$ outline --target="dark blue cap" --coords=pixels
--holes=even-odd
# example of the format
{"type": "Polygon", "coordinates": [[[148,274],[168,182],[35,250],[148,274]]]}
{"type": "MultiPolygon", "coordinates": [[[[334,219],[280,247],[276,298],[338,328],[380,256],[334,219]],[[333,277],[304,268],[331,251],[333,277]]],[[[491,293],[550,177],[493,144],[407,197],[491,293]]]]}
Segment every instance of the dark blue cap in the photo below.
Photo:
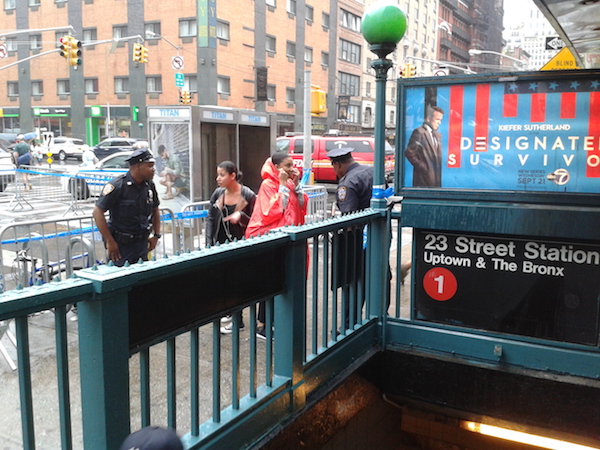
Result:
{"type": "Polygon", "coordinates": [[[174,430],[156,427],[146,427],[129,435],[121,445],[120,450],[183,450],[183,444],[177,435],[174,430]]]}
{"type": "Polygon", "coordinates": [[[336,148],[331,150],[326,154],[328,158],[333,159],[344,157],[348,155],[353,151],[354,151],[354,148],[348,147],[343,147],[339,148],[336,148]]]}
{"type": "Polygon", "coordinates": [[[134,151],[126,161],[128,161],[130,165],[146,162],[155,162],[154,157],[148,148],[142,148],[134,151]]]}

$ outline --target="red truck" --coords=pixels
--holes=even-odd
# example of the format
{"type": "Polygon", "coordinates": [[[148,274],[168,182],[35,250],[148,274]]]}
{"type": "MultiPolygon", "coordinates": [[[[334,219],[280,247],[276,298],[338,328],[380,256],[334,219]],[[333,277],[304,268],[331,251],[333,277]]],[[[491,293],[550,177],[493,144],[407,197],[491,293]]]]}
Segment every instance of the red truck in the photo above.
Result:
{"type": "MultiPolygon", "coordinates": [[[[373,166],[374,156],[374,137],[350,136],[312,136],[312,170],[314,174],[314,180],[317,182],[338,182],[330,162],[329,158],[326,156],[327,152],[335,148],[348,147],[354,147],[353,156],[356,161],[362,164],[373,166]]],[[[304,137],[300,135],[280,137],[276,139],[277,151],[286,151],[292,155],[295,167],[303,168],[303,157],[304,137]]],[[[393,148],[386,140],[385,157],[385,176],[388,181],[392,181],[395,165],[395,153],[393,148]]]]}

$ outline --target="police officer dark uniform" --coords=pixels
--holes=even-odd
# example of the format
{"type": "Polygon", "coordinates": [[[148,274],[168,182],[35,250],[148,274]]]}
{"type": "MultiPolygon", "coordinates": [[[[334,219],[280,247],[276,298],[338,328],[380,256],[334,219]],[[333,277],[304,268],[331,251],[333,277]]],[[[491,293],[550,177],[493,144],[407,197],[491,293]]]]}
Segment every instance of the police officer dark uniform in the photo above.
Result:
{"type": "Polygon", "coordinates": [[[105,185],[93,211],[93,216],[97,226],[104,239],[108,253],[108,258],[118,266],[122,266],[125,262],[134,263],[148,259],[148,252],[155,248],[160,235],[160,229],[159,200],[153,180],[155,171],[154,166],[155,159],[149,149],[143,148],[133,152],[127,160],[131,166],[128,172],[113,179],[105,185]],[[106,221],[105,211],[110,211],[110,220],[106,221]],[[149,237],[152,230],[154,235],[149,237]]]}
{"type": "Polygon", "coordinates": [[[373,178],[373,171],[372,167],[359,164],[353,159],[352,154],[353,148],[343,147],[330,150],[327,154],[339,179],[338,187],[336,193],[336,198],[338,209],[344,214],[364,209],[369,207],[372,194],[373,178]]]}

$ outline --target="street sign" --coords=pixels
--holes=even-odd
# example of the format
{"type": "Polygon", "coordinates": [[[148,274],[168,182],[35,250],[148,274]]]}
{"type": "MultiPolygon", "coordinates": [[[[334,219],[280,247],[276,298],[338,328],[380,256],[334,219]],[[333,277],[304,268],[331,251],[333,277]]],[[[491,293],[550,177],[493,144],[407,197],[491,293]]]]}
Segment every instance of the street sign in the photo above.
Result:
{"type": "Polygon", "coordinates": [[[548,50],[559,50],[565,47],[565,45],[564,41],[557,36],[549,36],[545,38],[545,49],[548,50]]]}
{"type": "Polygon", "coordinates": [[[0,59],[6,58],[8,55],[8,53],[7,48],[5,44],[0,44],[0,59]]]}
{"type": "Polygon", "coordinates": [[[183,70],[184,66],[184,60],[182,56],[177,55],[172,57],[172,68],[175,70],[183,70]]]}
{"type": "Polygon", "coordinates": [[[175,83],[176,87],[184,87],[184,74],[182,73],[177,72],[176,74],[175,72],[175,83]]]}
{"type": "Polygon", "coordinates": [[[443,68],[438,68],[440,69],[436,69],[433,74],[435,76],[445,76],[449,75],[449,69],[443,68]]]}
{"type": "Polygon", "coordinates": [[[573,55],[569,49],[565,47],[558,52],[552,59],[543,66],[540,70],[544,71],[555,70],[564,70],[579,69],[576,61],[573,55]]]}

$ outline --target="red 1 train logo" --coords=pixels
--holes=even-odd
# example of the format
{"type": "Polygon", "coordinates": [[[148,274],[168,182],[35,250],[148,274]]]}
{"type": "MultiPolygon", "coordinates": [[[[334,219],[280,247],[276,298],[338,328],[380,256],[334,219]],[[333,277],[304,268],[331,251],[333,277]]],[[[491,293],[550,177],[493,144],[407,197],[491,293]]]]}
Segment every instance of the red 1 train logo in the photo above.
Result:
{"type": "Polygon", "coordinates": [[[423,281],[423,285],[426,292],[432,299],[439,301],[446,301],[452,298],[456,294],[458,285],[457,280],[453,273],[449,270],[441,267],[436,267],[429,270],[425,275],[423,281]]]}

